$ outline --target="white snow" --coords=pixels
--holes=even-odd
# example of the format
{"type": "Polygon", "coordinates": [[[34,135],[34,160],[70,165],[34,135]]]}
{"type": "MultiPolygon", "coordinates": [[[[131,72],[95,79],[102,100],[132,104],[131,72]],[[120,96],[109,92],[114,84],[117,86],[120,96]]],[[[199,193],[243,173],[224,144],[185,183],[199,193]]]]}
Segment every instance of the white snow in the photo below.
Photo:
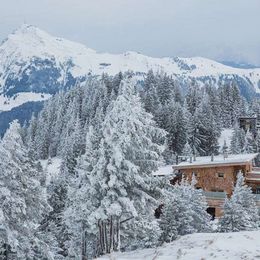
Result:
{"type": "MultiPolygon", "coordinates": [[[[0,46],[0,74],[5,71],[6,66],[10,67],[13,73],[20,73],[20,67],[19,62],[30,62],[30,59],[37,57],[44,59],[54,58],[57,65],[63,68],[63,72],[66,73],[66,63],[71,60],[76,65],[72,71],[73,76],[83,76],[91,72],[100,76],[104,72],[113,75],[121,71],[133,70],[134,72],[145,73],[150,69],[157,71],[162,71],[180,77],[190,78],[191,77],[213,76],[219,80],[221,75],[238,75],[242,77],[246,80],[249,79],[254,86],[256,91],[260,93],[260,89],[258,87],[258,83],[260,79],[260,68],[254,69],[241,69],[230,67],[214,61],[200,57],[188,58],[155,58],[143,55],[139,53],[131,51],[121,54],[99,53],[81,44],[70,41],[60,38],[54,37],[36,27],[25,24],[8,37],[6,41],[0,46]]],[[[5,79],[3,74],[0,78],[0,86],[4,86],[5,79]]],[[[61,80],[65,77],[62,74],[61,80]]]]}
{"type": "Polygon", "coordinates": [[[21,105],[25,103],[33,101],[33,102],[38,101],[43,101],[48,99],[52,96],[49,94],[38,93],[28,92],[20,92],[22,93],[18,93],[11,97],[7,97],[3,95],[0,95],[0,112],[3,111],[9,111],[13,108],[21,105]]]}
{"type": "Polygon", "coordinates": [[[220,147],[219,146],[220,153],[221,151],[221,150],[224,144],[224,141],[226,141],[226,145],[227,145],[229,149],[230,147],[231,139],[232,137],[233,129],[227,128],[226,128],[221,131],[221,135],[218,140],[218,143],[220,147]]]}
{"type": "Polygon", "coordinates": [[[44,171],[46,174],[46,183],[49,184],[52,178],[58,175],[59,174],[62,160],[59,158],[55,157],[50,159],[44,160],[40,160],[40,162],[44,171]]]}
{"type": "Polygon", "coordinates": [[[254,153],[250,154],[229,154],[227,158],[223,158],[225,157],[222,155],[214,156],[213,162],[211,159],[211,156],[208,156],[196,157],[196,160],[191,162],[189,160],[178,164],[173,166],[175,169],[179,169],[194,166],[206,167],[209,165],[213,165],[236,164],[244,164],[253,160],[258,154],[259,153],[254,153]]]}
{"type": "Polygon", "coordinates": [[[173,170],[172,165],[168,165],[160,167],[159,167],[157,171],[153,172],[153,175],[156,176],[164,176],[173,174],[173,170]]]}
{"type": "Polygon", "coordinates": [[[107,260],[111,259],[116,260],[176,260],[174,259],[185,260],[237,260],[241,259],[252,260],[260,259],[260,231],[248,231],[246,232],[224,233],[200,233],[184,236],[173,242],[154,249],[147,249],[134,251],[123,253],[113,253],[109,255],[98,258],[100,260],[107,260]]]}

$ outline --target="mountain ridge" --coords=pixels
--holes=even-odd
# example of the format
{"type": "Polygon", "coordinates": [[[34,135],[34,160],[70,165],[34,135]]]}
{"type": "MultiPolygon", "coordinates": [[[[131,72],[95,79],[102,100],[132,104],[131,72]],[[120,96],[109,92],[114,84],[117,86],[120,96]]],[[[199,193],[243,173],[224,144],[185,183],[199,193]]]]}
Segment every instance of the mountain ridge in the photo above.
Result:
{"type": "MultiPolygon", "coordinates": [[[[175,75],[177,77],[190,77],[194,78],[205,77],[219,77],[222,75],[237,75],[244,78],[245,80],[249,80],[254,88],[256,93],[260,93],[259,85],[260,79],[260,68],[252,69],[248,69],[234,68],[209,59],[200,57],[182,58],[178,57],[172,58],[169,57],[159,58],[150,57],[136,52],[130,51],[120,54],[100,53],[81,44],[61,38],[54,37],[36,27],[29,25],[23,25],[7,38],[0,47],[0,72],[1,77],[0,86],[0,91],[5,83],[3,76],[3,65],[14,58],[22,62],[29,62],[36,58],[43,60],[51,60],[63,69],[59,70],[62,72],[59,78],[60,81],[66,77],[65,73],[68,68],[73,77],[83,77],[89,73],[101,75],[103,72],[114,75],[120,71],[125,71],[129,70],[140,73],[145,73],[150,69],[157,71],[163,71],[169,74],[175,75]]],[[[22,67],[18,66],[16,72],[22,67]]]]}
{"type": "MultiPolygon", "coordinates": [[[[19,107],[29,102],[42,102],[61,90],[65,90],[70,88],[85,81],[89,75],[102,75],[104,72],[110,75],[114,75],[120,72],[131,71],[142,81],[146,73],[150,70],[157,72],[165,72],[180,82],[180,85],[185,88],[190,81],[195,80],[198,86],[209,84],[217,86],[235,81],[238,84],[241,94],[248,99],[260,94],[260,68],[254,69],[248,69],[234,68],[206,58],[198,57],[185,58],[175,57],[174,58],[168,57],[160,58],[150,57],[137,52],[131,51],[120,54],[101,53],[89,48],[82,44],[67,40],[63,38],[55,37],[36,27],[28,24],[24,24],[12,33],[4,40],[0,46],[0,113],[4,111],[8,119],[13,117],[7,114],[14,108],[19,111],[19,107]]],[[[28,113],[27,121],[32,114],[28,113]]]]}

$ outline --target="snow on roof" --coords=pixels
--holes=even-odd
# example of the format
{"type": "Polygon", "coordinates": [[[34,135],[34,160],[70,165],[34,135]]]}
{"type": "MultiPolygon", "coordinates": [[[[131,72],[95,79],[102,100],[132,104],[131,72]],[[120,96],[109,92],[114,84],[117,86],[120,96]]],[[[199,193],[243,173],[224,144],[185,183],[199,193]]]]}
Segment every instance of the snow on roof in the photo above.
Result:
{"type": "Polygon", "coordinates": [[[165,166],[159,167],[157,171],[153,172],[153,175],[156,176],[162,176],[169,175],[173,174],[173,170],[172,165],[167,165],[165,166]]]}
{"type": "Polygon", "coordinates": [[[245,164],[253,160],[258,154],[259,153],[254,153],[250,154],[236,154],[230,155],[226,158],[225,159],[223,155],[214,156],[214,160],[212,162],[211,157],[212,156],[196,157],[196,161],[192,160],[192,163],[188,160],[184,162],[182,162],[177,165],[173,165],[174,170],[175,169],[181,169],[197,167],[208,167],[220,165],[238,165],[245,164]]]}

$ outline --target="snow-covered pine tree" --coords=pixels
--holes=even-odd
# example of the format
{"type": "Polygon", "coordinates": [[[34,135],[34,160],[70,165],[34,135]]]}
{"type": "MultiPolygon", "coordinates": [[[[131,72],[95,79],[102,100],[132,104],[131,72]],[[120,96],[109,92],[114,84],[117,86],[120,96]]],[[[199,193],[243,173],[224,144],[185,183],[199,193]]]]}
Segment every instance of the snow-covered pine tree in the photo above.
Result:
{"type": "Polygon", "coordinates": [[[236,184],[233,190],[233,193],[230,199],[226,198],[224,205],[224,214],[219,223],[220,227],[219,228],[220,232],[233,232],[247,230],[255,230],[258,226],[259,217],[258,213],[258,209],[256,205],[255,198],[254,194],[252,194],[251,188],[244,183],[244,179],[243,174],[239,171],[237,178],[236,184]]]}
{"type": "Polygon", "coordinates": [[[193,115],[194,115],[196,110],[201,102],[202,96],[201,91],[199,87],[196,83],[197,82],[193,81],[189,84],[188,89],[186,96],[186,99],[187,107],[192,116],[193,115]]]}
{"type": "MultiPolygon", "coordinates": [[[[138,246],[139,247],[147,246],[157,242],[155,238],[158,237],[151,233],[154,241],[147,241],[143,240],[143,234],[147,228],[151,230],[151,225],[154,225],[154,230],[158,229],[158,225],[154,221],[154,209],[158,206],[156,196],[160,196],[160,189],[158,188],[157,181],[150,173],[156,168],[160,159],[160,154],[162,151],[162,146],[156,142],[164,139],[165,132],[155,126],[151,115],[144,111],[132,80],[129,78],[122,81],[119,90],[119,94],[117,98],[109,107],[102,126],[101,141],[95,155],[94,165],[88,168],[89,163],[87,161],[86,165],[89,170],[79,174],[80,180],[72,192],[74,198],[68,207],[65,214],[67,222],[69,222],[77,217],[77,227],[74,226],[74,235],[79,242],[83,232],[87,232],[87,236],[95,235],[97,231],[97,225],[99,221],[105,221],[111,219],[123,221],[125,219],[134,217],[134,220],[130,220],[121,225],[121,233],[122,243],[117,246],[124,249],[138,246]],[[143,223],[150,222],[149,228],[143,223]]],[[[81,254],[80,248],[75,248],[77,254],[81,254]]],[[[88,149],[86,146],[86,153],[88,149]]]]}
{"type": "Polygon", "coordinates": [[[218,138],[220,134],[220,127],[217,123],[217,121],[212,110],[209,97],[206,93],[204,95],[200,104],[196,112],[195,113],[198,117],[199,118],[200,126],[198,127],[198,131],[200,135],[202,138],[200,138],[200,155],[208,155],[217,154],[218,152],[218,138]]]}
{"type": "Polygon", "coordinates": [[[232,127],[234,124],[236,120],[237,115],[241,114],[240,113],[239,109],[241,102],[240,96],[239,93],[239,89],[231,82],[229,82],[224,85],[220,85],[218,89],[220,103],[220,107],[222,122],[223,127],[228,128],[232,127]]]}
{"type": "Polygon", "coordinates": [[[203,133],[206,131],[205,127],[203,124],[201,116],[197,108],[193,116],[191,114],[190,117],[187,127],[187,131],[188,141],[192,150],[192,153],[194,157],[195,157],[201,154],[205,154],[205,150],[203,150],[202,143],[206,141],[206,138],[203,133]]]}
{"type": "MultiPolygon", "coordinates": [[[[10,127],[5,134],[0,144],[0,198],[1,234],[5,237],[4,242],[16,255],[17,259],[34,259],[36,246],[38,254],[41,247],[45,243],[37,237],[38,228],[45,214],[47,214],[50,208],[47,202],[47,198],[44,185],[45,179],[43,172],[38,166],[30,157],[28,151],[23,142],[20,134],[21,128],[18,122],[16,120],[10,124],[10,127]]],[[[49,259],[52,259],[46,246],[45,252],[40,252],[49,259]]]]}
{"type": "Polygon", "coordinates": [[[167,138],[169,149],[173,154],[177,154],[180,155],[182,151],[187,140],[186,127],[186,120],[185,120],[181,104],[176,102],[172,100],[164,108],[164,112],[166,115],[166,127],[164,128],[167,132],[167,138]]]}
{"type": "Polygon", "coordinates": [[[193,153],[192,154],[192,149],[187,141],[183,149],[182,154],[184,156],[188,157],[192,157],[193,153]]]}
{"type": "Polygon", "coordinates": [[[188,224],[188,216],[186,216],[187,224],[181,222],[179,229],[179,234],[182,235],[187,234],[192,232],[202,232],[202,231],[206,232],[210,230],[210,215],[206,211],[207,207],[208,207],[205,196],[203,194],[203,190],[195,188],[196,182],[195,176],[192,176],[192,180],[182,179],[181,184],[176,184],[174,187],[177,193],[181,198],[185,200],[185,206],[183,207],[188,207],[188,211],[187,214],[192,218],[192,222],[188,224]]]}
{"type": "Polygon", "coordinates": [[[243,152],[243,150],[245,143],[245,133],[243,129],[239,128],[239,125],[236,123],[233,129],[232,137],[231,139],[230,150],[231,154],[239,154],[243,152]]]}
{"type": "Polygon", "coordinates": [[[162,231],[161,238],[162,242],[171,242],[177,238],[179,234],[178,230],[180,219],[181,218],[184,220],[182,213],[186,214],[184,213],[186,212],[180,211],[182,205],[179,203],[181,203],[175,195],[171,192],[170,191],[168,196],[166,196],[166,191],[164,191],[165,198],[164,199],[164,205],[163,205],[161,217],[160,222],[160,227],[162,231]]]}
{"type": "Polygon", "coordinates": [[[245,135],[245,140],[243,149],[243,153],[252,153],[256,152],[256,144],[253,136],[251,132],[248,130],[245,135]]]}
{"type": "Polygon", "coordinates": [[[66,202],[66,208],[64,216],[67,227],[70,231],[71,237],[68,244],[67,242],[69,256],[78,256],[84,252],[84,255],[91,258],[96,255],[97,237],[96,223],[92,226],[88,223],[93,221],[87,221],[89,216],[94,209],[93,204],[96,205],[98,199],[102,199],[98,196],[90,201],[89,198],[90,194],[97,194],[96,188],[95,178],[91,178],[91,175],[100,155],[100,143],[102,131],[102,124],[104,119],[104,115],[101,110],[96,114],[96,118],[91,122],[95,124],[88,127],[86,138],[86,145],[85,152],[78,160],[76,171],[76,175],[71,179],[71,183],[68,187],[68,194],[66,202]],[[83,251],[81,245],[85,245],[83,251]]]}
{"type": "Polygon", "coordinates": [[[27,131],[26,140],[29,152],[31,157],[35,159],[37,158],[37,153],[36,149],[37,149],[35,138],[37,129],[37,120],[33,113],[27,129],[27,131]]]}
{"type": "Polygon", "coordinates": [[[189,234],[196,232],[210,232],[210,215],[206,211],[207,207],[207,203],[202,191],[195,188],[196,181],[193,175],[191,182],[183,178],[180,184],[176,184],[173,187],[169,185],[164,192],[165,196],[164,202],[165,201],[162,211],[160,225],[163,231],[161,239],[166,242],[170,242],[175,239],[178,235],[182,235],[189,234]]]}
{"type": "Polygon", "coordinates": [[[171,77],[169,76],[165,73],[161,73],[159,76],[159,80],[160,80],[159,84],[157,86],[157,91],[160,102],[163,105],[167,104],[169,102],[173,95],[172,95],[174,91],[174,83],[171,77]]]}

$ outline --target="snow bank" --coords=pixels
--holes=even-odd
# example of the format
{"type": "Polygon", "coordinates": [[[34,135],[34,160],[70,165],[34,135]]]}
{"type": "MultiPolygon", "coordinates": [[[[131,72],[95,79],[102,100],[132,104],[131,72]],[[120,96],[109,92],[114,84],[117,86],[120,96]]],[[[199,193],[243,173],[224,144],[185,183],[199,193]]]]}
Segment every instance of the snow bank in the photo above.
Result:
{"type": "Polygon", "coordinates": [[[106,260],[110,259],[117,260],[150,260],[154,259],[159,260],[172,260],[176,259],[183,260],[211,260],[209,259],[220,260],[226,259],[230,260],[247,259],[247,260],[260,259],[260,231],[225,233],[218,233],[204,234],[200,233],[184,236],[173,242],[154,249],[147,249],[123,253],[116,253],[98,258],[100,260],[106,260]]]}
{"type": "Polygon", "coordinates": [[[20,92],[22,93],[17,93],[17,94],[11,97],[7,97],[3,95],[0,95],[0,112],[3,111],[10,111],[12,108],[17,107],[27,102],[30,102],[43,101],[48,99],[52,96],[49,94],[38,93],[28,92],[20,92]]]}

